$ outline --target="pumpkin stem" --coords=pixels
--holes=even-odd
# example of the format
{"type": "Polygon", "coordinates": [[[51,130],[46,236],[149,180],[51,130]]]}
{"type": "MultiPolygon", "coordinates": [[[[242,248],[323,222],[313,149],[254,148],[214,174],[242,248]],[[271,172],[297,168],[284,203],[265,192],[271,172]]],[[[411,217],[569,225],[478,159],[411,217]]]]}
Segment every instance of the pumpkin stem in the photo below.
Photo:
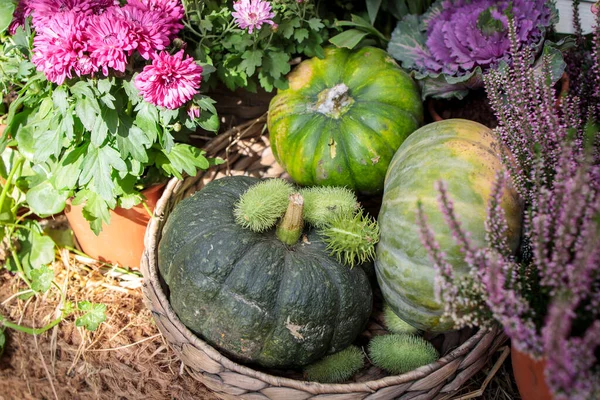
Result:
{"type": "Polygon", "coordinates": [[[341,83],[329,88],[325,89],[318,94],[318,100],[316,104],[316,108],[317,112],[321,113],[333,118],[337,119],[347,111],[354,101],[355,100],[348,95],[349,87],[343,83],[341,83]]]}
{"type": "Polygon", "coordinates": [[[277,237],[284,243],[291,246],[295,244],[299,239],[302,233],[303,225],[303,218],[304,198],[298,193],[294,193],[289,196],[289,201],[287,209],[281,221],[278,225],[276,231],[277,237]]]}

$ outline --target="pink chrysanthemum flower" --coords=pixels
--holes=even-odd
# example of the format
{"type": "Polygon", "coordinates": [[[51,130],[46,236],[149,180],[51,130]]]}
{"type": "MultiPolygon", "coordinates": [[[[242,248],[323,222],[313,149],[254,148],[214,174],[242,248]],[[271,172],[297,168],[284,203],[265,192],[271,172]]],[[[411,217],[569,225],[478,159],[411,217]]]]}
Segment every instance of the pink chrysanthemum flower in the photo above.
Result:
{"type": "Polygon", "coordinates": [[[239,0],[234,3],[233,7],[236,11],[231,13],[239,27],[243,29],[248,28],[248,32],[252,33],[255,28],[260,29],[263,23],[274,25],[272,18],[276,15],[271,10],[271,5],[269,2],[260,0],[239,0]]]}
{"type": "Polygon", "coordinates": [[[163,27],[169,31],[169,38],[172,39],[178,34],[183,27],[181,21],[184,16],[184,9],[180,0],[129,0],[127,4],[144,10],[159,12],[163,17],[163,22],[162,20],[163,27]]]}
{"type": "Polygon", "coordinates": [[[145,66],[143,70],[135,79],[135,85],[138,89],[145,100],[152,104],[170,109],[176,109],[191,99],[197,93],[200,87],[202,68],[196,64],[193,58],[189,57],[183,58],[184,54],[183,49],[174,55],[171,55],[167,52],[161,52],[154,58],[152,64],[145,66]]]}
{"type": "Polygon", "coordinates": [[[131,27],[130,30],[135,39],[134,39],[137,44],[137,50],[143,58],[148,59],[157,51],[163,50],[170,44],[169,36],[170,32],[168,27],[168,23],[161,12],[144,9],[128,4],[121,8],[118,7],[112,8],[110,12],[117,17],[129,23],[131,27]]]}
{"type": "Polygon", "coordinates": [[[31,11],[33,25],[37,30],[48,24],[48,21],[56,16],[60,13],[68,11],[72,11],[80,15],[92,15],[94,11],[95,0],[29,0],[28,4],[31,11]]]}
{"type": "Polygon", "coordinates": [[[19,1],[15,10],[13,14],[13,19],[11,23],[8,28],[9,35],[15,35],[17,28],[23,26],[25,19],[32,14],[32,9],[29,0],[22,0],[19,1]]]}
{"type": "Polygon", "coordinates": [[[48,22],[39,28],[34,39],[34,45],[32,59],[38,70],[43,71],[49,81],[62,84],[67,77],[71,79],[73,70],[77,68],[79,58],[83,56],[86,50],[86,39],[84,33],[84,28],[86,20],[85,16],[73,11],[68,11],[57,13],[55,17],[48,20],[48,22]]]}
{"type": "Polygon", "coordinates": [[[129,56],[137,46],[135,36],[132,32],[129,24],[121,19],[115,18],[109,9],[109,12],[89,18],[89,23],[86,29],[88,37],[88,49],[90,57],[95,65],[102,69],[103,75],[108,75],[110,67],[124,73],[129,56]]]}

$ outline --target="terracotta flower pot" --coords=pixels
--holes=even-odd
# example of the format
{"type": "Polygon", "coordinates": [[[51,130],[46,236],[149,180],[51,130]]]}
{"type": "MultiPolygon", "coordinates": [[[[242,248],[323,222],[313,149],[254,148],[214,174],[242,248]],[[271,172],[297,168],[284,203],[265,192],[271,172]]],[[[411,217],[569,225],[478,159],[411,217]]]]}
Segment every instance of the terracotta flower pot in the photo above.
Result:
{"type": "Polygon", "coordinates": [[[522,400],[553,400],[546,382],[544,376],[545,360],[536,361],[528,355],[517,350],[511,345],[511,359],[514,376],[522,400]]]}
{"type": "MultiPolygon", "coordinates": [[[[132,268],[138,269],[144,248],[144,237],[146,228],[151,217],[141,203],[130,209],[124,209],[119,207],[114,210],[110,210],[110,225],[103,224],[101,233],[97,237],[89,226],[89,222],[84,218],[82,213],[83,205],[72,205],[69,200],[65,209],[65,214],[79,244],[83,251],[88,255],[101,261],[115,263],[132,268]]],[[[142,192],[146,199],[146,204],[152,212],[166,185],[162,184],[148,188],[142,192]]]]}

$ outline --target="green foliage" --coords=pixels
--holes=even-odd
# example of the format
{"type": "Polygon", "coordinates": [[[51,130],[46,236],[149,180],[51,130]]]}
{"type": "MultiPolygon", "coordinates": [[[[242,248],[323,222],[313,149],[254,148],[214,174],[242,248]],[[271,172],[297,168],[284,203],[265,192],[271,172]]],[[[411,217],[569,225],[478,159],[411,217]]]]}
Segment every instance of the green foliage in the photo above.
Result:
{"type": "Polygon", "coordinates": [[[324,227],[336,219],[342,217],[352,217],[355,211],[359,207],[357,198],[353,191],[346,188],[336,187],[312,187],[300,189],[300,193],[304,199],[304,220],[315,227],[320,228],[324,227]]]}
{"type": "Polygon", "coordinates": [[[137,71],[126,77],[101,77],[72,79],[59,86],[48,82],[44,75],[37,72],[29,60],[33,35],[27,25],[14,35],[3,39],[0,71],[3,93],[14,92],[18,97],[11,102],[6,118],[7,126],[1,144],[6,145],[11,134],[13,143],[31,166],[27,174],[21,175],[25,184],[28,207],[37,215],[46,216],[63,211],[68,197],[74,196],[79,203],[84,203],[84,214],[95,232],[99,233],[103,222],[109,223],[108,210],[120,205],[132,206],[142,201],[140,190],[173,176],[182,178],[184,173],[195,176],[197,170],[209,168],[210,163],[204,152],[188,144],[176,142],[175,137],[184,138],[199,127],[214,131],[218,130],[219,124],[213,99],[198,94],[192,101],[194,106],[200,109],[200,118],[190,119],[184,109],[170,110],[157,107],[144,101],[133,84],[137,71]]]}
{"type": "Polygon", "coordinates": [[[31,278],[31,287],[35,292],[44,293],[48,291],[54,279],[54,271],[46,265],[42,265],[42,266],[36,269],[31,270],[30,276],[31,278]]]}
{"type": "Polygon", "coordinates": [[[369,343],[369,356],[373,364],[393,374],[402,374],[433,362],[439,358],[438,354],[432,344],[418,336],[407,334],[393,334],[374,337],[369,343]]]}
{"type": "Polygon", "coordinates": [[[106,320],[106,304],[95,304],[88,301],[82,301],[77,304],[78,310],[84,313],[83,315],[77,318],[75,322],[76,326],[81,326],[85,327],[88,331],[95,331],[101,323],[106,320]]]}
{"type": "Polygon", "coordinates": [[[1,357],[4,351],[6,342],[6,337],[3,328],[0,328],[0,357],[1,357]]]}
{"type": "Polygon", "coordinates": [[[383,315],[386,328],[391,332],[397,334],[408,333],[412,334],[418,332],[418,329],[409,324],[396,315],[389,305],[385,302],[383,309],[383,315]]]}
{"type": "Polygon", "coordinates": [[[237,26],[232,16],[231,2],[191,0],[184,0],[186,15],[184,34],[187,41],[195,43],[195,58],[203,62],[205,84],[213,89],[220,80],[231,90],[242,87],[255,92],[259,86],[269,92],[276,88],[287,88],[285,76],[291,69],[290,63],[295,56],[315,57],[324,57],[323,44],[328,38],[333,24],[320,16],[313,1],[284,0],[271,3],[276,29],[266,24],[259,30],[251,34],[237,26]]]}
{"type": "Polygon", "coordinates": [[[352,345],[339,352],[328,356],[306,367],[304,372],[308,381],[315,381],[325,383],[338,383],[346,381],[355,373],[363,367],[364,363],[364,355],[362,350],[356,346],[352,345]]]}
{"type": "Polygon", "coordinates": [[[294,190],[293,186],[289,182],[282,179],[267,179],[251,187],[240,197],[239,201],[235,204],[234,213],[237,223],[243,227],[258,232],[263,232],[273,227],[286,210],[289,202],[288,198],[294,190]]]}
{"type": "Polygon", "coordinates": [[[16,2],[11,0],[0,0],[0,34],[4,33],[10,24],[12,20],[12,16],[14,11],[16,7],[16,2]]]}
{"type": "Polygon", "coordinates": [[[336,218],[329,224],[320,231],[325,238],[324,241],[327,245],[327,249],[331,251],[331,255],[336,257],[339,262],[353,267],[358,264],[360,264],[375,258],[375,246],[379,240],[379,227],[376,220],[364,213],[362,209],[351,217],[343,216],[336,218]]]}

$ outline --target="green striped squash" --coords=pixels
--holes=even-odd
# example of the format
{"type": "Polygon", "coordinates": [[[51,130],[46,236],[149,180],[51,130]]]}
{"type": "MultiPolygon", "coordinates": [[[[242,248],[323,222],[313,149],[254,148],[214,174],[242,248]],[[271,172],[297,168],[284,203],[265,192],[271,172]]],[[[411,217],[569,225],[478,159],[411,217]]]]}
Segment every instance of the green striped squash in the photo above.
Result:
{"type": "MultiPolygon", "coordinates": [[[[439,321],[444,306],[434,299],[434,284],[435,270],[421,242],[417,220],[417,201],[421,201],[430,226],[433,230],[442,250],[459,274],[467,272],[467,267],[439,208],[437,199],[439,192],[435,188],[436,181],[443,180],[447,183],[449,195],[455,206],[455,211],[464,229],[470,232],[474,246],[485,246],[485,233],[484,222],[486,218],[488,202],[497,172],[503,168],[494,134],[490,129],[476,122],[458,119],[453,119],[429,124],[416,131],[401,146],[391,162],[385,179],[384,192],[379,219],[381,235],[377,250],[376,267],[377,279],[386,300],[399,317],[419,329],[430,331],[444,331],[452,329],[452,323],[439,321]]],[[[506,214],[509,229],[508,238],[509,245],[516,250],[519,244],[522,214],[522,207],[516,192],[513,187],[507,187],[502,198],[502,206],[506,214]]]]}
{"type": "Polygon", "coordinates": [[[276,159],[299,185],[344,186],[366,193],[376,193],[381,192],[386,171],[392,157],[405,138],[422,124],[423,110],[418,89],[408,74],[399,68],[393,59],[383,50],[366,46],[357,51],[337,48],[328,48],[324,59],[314,58],[303,62],[289,75],[289,89],[280,90],[270,103],[268,121],[272,149],[276,159]]]}

